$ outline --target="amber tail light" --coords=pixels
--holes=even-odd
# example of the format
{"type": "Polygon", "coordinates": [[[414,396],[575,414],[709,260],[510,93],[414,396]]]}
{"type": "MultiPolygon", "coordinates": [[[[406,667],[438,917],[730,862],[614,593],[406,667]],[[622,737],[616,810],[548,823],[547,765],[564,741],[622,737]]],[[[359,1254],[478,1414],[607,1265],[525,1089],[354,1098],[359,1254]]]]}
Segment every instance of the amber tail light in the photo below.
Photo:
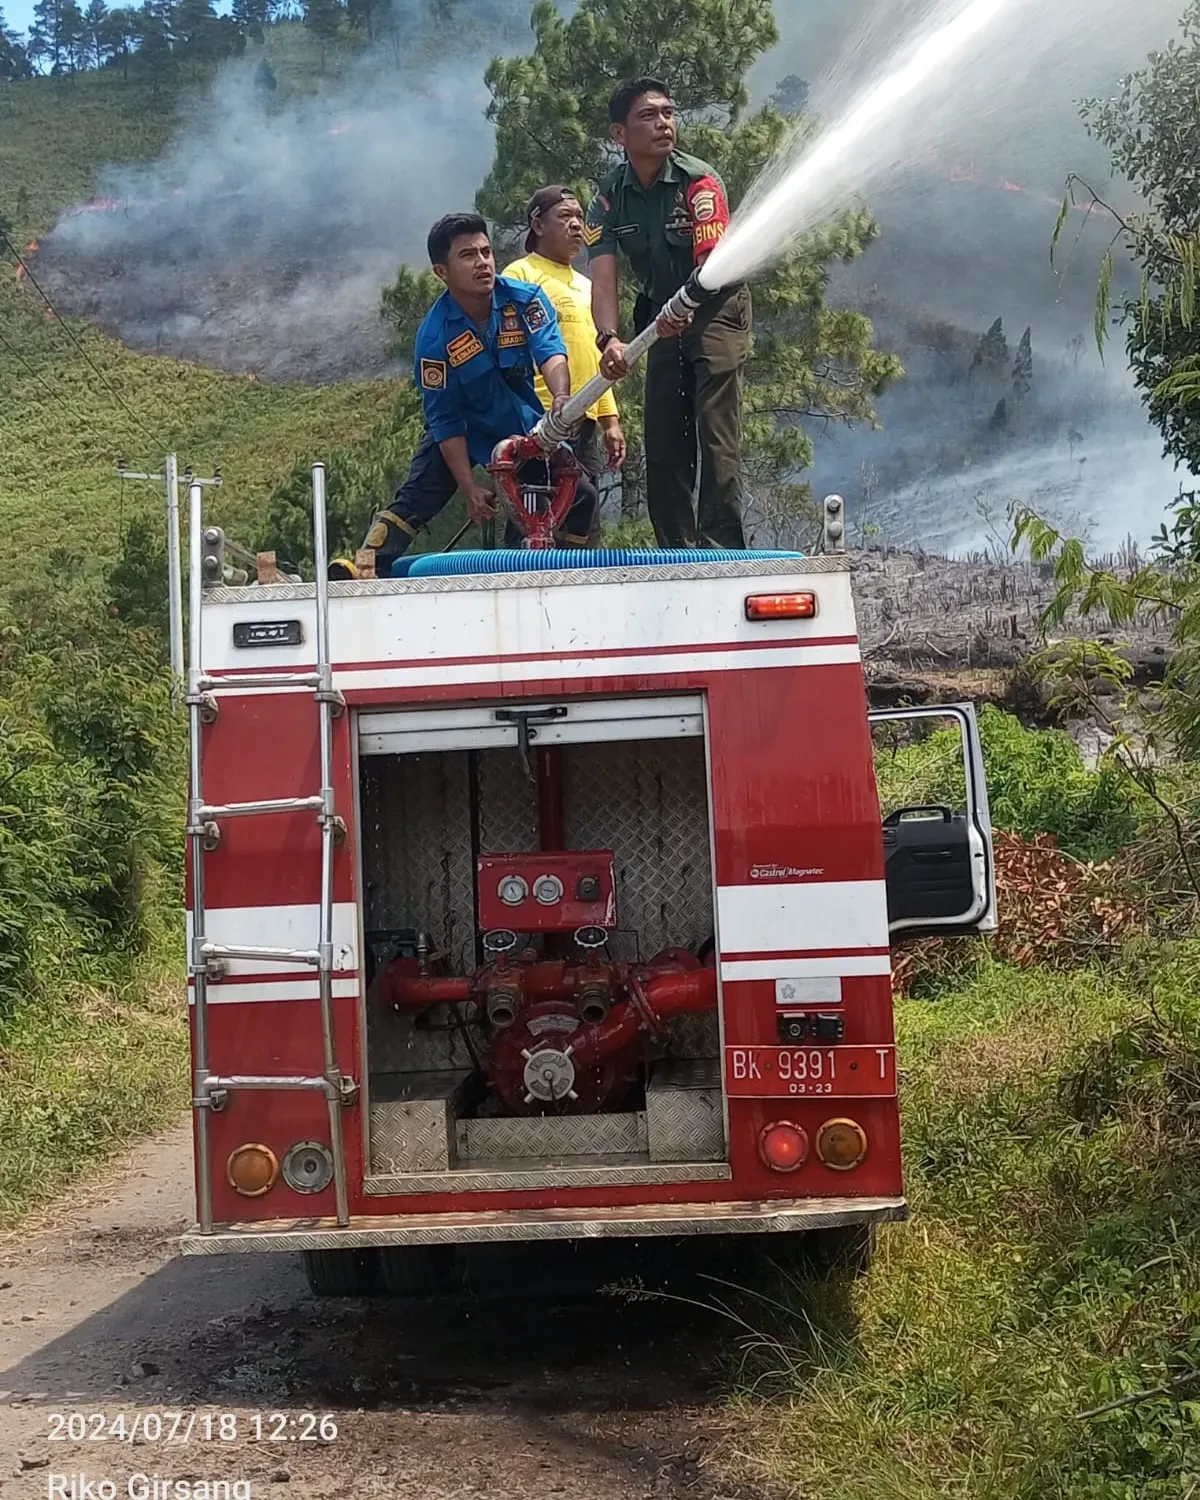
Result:
{"type": "Polygon", "coordinates": [[[867,1154],[867,1136],[862,1127],[854,1120],[847,1118],[837,1118],[826,1121],[821,1127],[817,1135],[816,1146],[818,1157],[825,1166],[838,1171],[848,1171],[859,1165],[867,1154]]]}

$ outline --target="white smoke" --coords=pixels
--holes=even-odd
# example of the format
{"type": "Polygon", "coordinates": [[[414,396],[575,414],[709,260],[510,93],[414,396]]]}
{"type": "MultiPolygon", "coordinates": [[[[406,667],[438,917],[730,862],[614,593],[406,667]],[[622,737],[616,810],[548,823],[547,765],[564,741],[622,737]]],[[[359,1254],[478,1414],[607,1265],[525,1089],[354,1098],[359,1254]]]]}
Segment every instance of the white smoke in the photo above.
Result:
{"type": "Polygon", "coordinates": [[[425,234],[442,212],[470,208],[493,151],[483,71],[490,56],[523,43],[528,27],[524,0],[493,0],[468,6],[469,28],[447,56],[421,0],[407,0],[401,31],[358,56],[340,81],[312,93],[292,84],[296,66],[276,34],[268,31],[265,55],[278,74],[278,98],[255,87],[258,49],[222,70],[210,94],[197,104],[165,156],[151,163],[109,169],[99,187],[100,205],[65,215],[42,247],[48,278],[70,310],[88,315],[138,348],[173,353],[229,369],[315,381],[379,373],[388,367],[387,332],[379,320],[380,292],[402,263],[425,264],[425,234]]]}
{"type": "MultiPolygon", "coordinates": [[[[817,429],[813,489],[847,496],[851,533],[860,525],[891,541],[960,551],[994,543],[996,524],[1011,504],[1030,504],[1086,533],[1104,550],[1152,536],[1186,475],[1166,459],[1127,369],[1120,327],[1111,326],[1102,367],[1092,330],[1098,270],[1115,225],[1103,212],[1071,212],[1052,267],[1049,250],[1068,172],[1079,172],[1104,197],[1126,209],[1137,204],[1127,184],[1112,181],[1106,151],[1089,138],[1077,112],[1081,98],[1108,95],[1173,35],[1185,1],[1065,0],[1051,10],[1021,7],[1022,27],[1007,36],[998,24],[977,59],[940,87],[937,108],[923,111],[915,129],[884,144],[894,163],[865,195],[883,233],[860,262],[835,274],[833,296],[869,310],[880,345],[901,354],[907,377],[878,401],[882,431],[817,429]],[[990,423],[996,402],[1012,392],[971,374],[972,349],[998,316],[1012,352],[1029,326],[1035,367],[1032,387],[1001,432],[990,423]]],[[[929,0],[816,0],[814,7],[777,6],[783,36],[779,49],[755,71],[756,97],[768,96],[777,78],[792,73],[810,80],[813,111],[829,120],[895,50],[899,39],[930,9],[929,0]]],[[[1119,250],[1113,302],[1137,293],[1137,279],[1119,250]]]]}

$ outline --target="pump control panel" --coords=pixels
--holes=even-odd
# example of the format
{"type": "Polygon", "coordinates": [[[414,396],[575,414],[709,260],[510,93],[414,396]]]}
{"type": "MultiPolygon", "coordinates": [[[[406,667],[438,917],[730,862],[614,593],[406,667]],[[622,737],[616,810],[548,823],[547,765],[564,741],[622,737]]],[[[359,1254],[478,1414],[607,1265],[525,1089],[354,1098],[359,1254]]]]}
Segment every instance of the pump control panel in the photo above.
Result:
{"type": "Polygon", "coordinates": [[[555,852],[524,854],[485,854],[477,860],[479,928],[485,932],[505,928],[521,933],[574,931],[586,927],[613,928],[616,924],[614,860],[612,852],[555,852]]]}

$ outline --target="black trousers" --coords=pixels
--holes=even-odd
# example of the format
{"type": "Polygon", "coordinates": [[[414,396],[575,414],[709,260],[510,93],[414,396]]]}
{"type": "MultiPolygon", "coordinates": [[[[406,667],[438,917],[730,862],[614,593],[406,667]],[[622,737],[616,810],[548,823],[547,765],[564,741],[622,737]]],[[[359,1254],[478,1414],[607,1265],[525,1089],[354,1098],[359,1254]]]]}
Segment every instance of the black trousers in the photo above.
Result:
{"type": "Polygon", "coordinates": [[[647,355],[644,428],[648,512],[660,547],[713,546],[740,550],[746,548],[742,525],[742,397],[744,369],[749,350],[752,309],[749,289],[743,285],[699,309],[692,325],[677,338],[658,342],[647,355]],[[699,502],[693,501],[699,460],[699,502]]]}
{"type": "MultiPolygon", "coordinates": [[[[426,525],[449,503],[458,488],[438,445],[427,432],[423,437],[412,459],[408,476],[388,507],[375,515],[363,546],[375,549],[377,576],[388,577],[392,563],[406,552],[422,527],[426,525]]],[[[564,545],[586,546],[598,507],[598,491],[586,471],[581,477],[561,537],[564,545]]],[[[506,528],[505,545],[515,547],[522,545],[523,532],[510,520],[506,528]]],[[[536,482],[545,482],[545,466],[538,460],[527,466],[536,482]]]]}

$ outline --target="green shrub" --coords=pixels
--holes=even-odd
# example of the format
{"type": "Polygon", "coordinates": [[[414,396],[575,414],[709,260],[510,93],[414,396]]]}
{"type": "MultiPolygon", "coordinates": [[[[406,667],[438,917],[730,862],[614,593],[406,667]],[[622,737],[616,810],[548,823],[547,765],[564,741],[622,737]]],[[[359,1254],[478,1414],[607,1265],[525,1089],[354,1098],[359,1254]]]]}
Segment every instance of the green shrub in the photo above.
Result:
{"type": "Polygon", "coordinates": [[[146,899],[147,890],[176,910],[181,906],[184,726],[173,709],[157,636],[130,629],[110,617],[96,589],[81,581],[58,589],[34,579],[13,590],[6,613],[0,662],[0,927],[0,1010],[13,1010],[20,996],[45,995],[66,978],[90,983],[123,975],[125,961],[149,948],[163,921],[146,899]]]}
{"type": "MultiPolygon", "coordinates": [[[[349,556],[360,546],[374,512],[386,506],[406,474],[408,465],[425,428],[420,395],[408,384],[398,391],[391,413],[377,424],[360,445],[332,450],[326,458],[327,529],[330,557],[349,556]]],[[[299,459],[286,479],[275,490],[269,502],[265,545],[276,550],[281,561],[312,575],[312,486],[311,463],[299,459]]]]}

